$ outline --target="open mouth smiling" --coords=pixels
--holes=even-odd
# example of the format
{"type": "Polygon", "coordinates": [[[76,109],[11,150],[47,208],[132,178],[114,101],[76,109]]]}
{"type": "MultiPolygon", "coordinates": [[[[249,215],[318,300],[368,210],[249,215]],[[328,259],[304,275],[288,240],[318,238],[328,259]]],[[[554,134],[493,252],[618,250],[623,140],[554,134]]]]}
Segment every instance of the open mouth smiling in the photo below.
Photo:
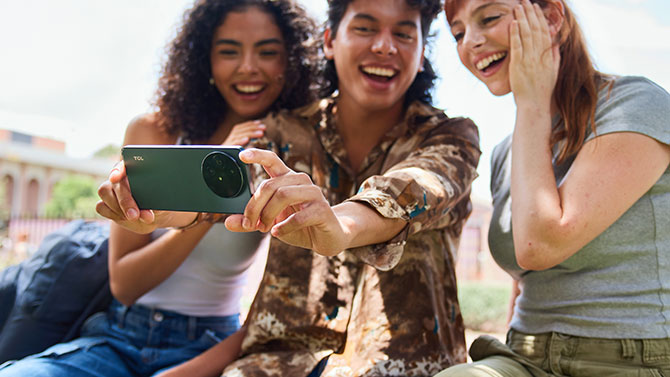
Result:
{"type": "Polygon", "coordinates": [[[507,57],[507,52],[500,52],[491,55],[475,63],[475,68],[480,71],[486,72],[499,64],[507,57]]]}
{"type": "Polygon", "coordinates": [[[365,66],[360,68],[361,72],[370,78],[375,80],[382,81],[389,81],[395,77],[397,73],[397,71],[393,69],[389,68],[374,66],[365,66]]]}
{"type": "Polygon", "coordinates": [[[241,94],[249,95],[250,94],[256,94],[261,92],[265,89],[265,85],[257,84],[234,84],[233,87],[235,91],[241,94]]]}

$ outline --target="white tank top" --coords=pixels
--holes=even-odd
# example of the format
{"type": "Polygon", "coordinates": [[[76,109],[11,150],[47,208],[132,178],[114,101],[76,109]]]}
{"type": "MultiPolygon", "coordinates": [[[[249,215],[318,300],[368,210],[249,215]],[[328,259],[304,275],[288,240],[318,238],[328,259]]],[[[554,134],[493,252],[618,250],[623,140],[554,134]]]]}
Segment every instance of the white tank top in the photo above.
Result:
{"type": "MultiPolygon", "coordinates": [[[[236,233],[228,231],[222,223],[216,223],[207,233],[186,259],[175,272],[159,285],[141,297],[136,303],[150,307],[168,310],[191,316],[225,316],[237,314],[240,310],[240,301],[247,279],[248,269],[254,260],[263,236],[260,232],[236,233]]],[[[164,234],[167,230],[156,230],[152,235],[154,240],[164,234]]]]}

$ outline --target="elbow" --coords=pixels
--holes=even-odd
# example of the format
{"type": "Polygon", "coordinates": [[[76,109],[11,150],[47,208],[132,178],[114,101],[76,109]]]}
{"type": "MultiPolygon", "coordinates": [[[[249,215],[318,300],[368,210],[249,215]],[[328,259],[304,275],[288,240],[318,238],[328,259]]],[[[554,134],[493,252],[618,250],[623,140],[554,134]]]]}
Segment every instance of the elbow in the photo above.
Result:
{"type": "Polygon", "coordinates": [[[113,297],[118,301],[125,306],[132,306],[136,301],[140,297],[135,297],[128,289],[124,289],[124,287],[110,279],[110,290],[113,297]]]}
{"type": "Polygon", "coordinates": [[[525,270],[532,271],[539,271],[548,269],[553,266],[547,264],[542,261],[532,257],[524,255],[520,255],[520,253],[517,253],[517,262],[520,267],[525,270]]]}
{"type": "Polygon", "coordinates": [[[554,266],[559,263],[551,258],[551,254],[548,252],[551,248],[537,242],[525,240],[523,245],[515,245],[515,255],[519,266],[525,270],[538,271],[545,270],[554,266]]]}
{"type": "Polygon", "coordinates": [[[537,221],[535,226],[528,226],[523,229],[515,229],[514,238],[514,246],[517,263],[520,267],[526,270],[539,271],[551,268],[563,262],[578,250],[574,248],[574,242],[569,242],[575,238],[574,231],[575,225],[570,222],[553,223],[541,222],[537,221]]]}

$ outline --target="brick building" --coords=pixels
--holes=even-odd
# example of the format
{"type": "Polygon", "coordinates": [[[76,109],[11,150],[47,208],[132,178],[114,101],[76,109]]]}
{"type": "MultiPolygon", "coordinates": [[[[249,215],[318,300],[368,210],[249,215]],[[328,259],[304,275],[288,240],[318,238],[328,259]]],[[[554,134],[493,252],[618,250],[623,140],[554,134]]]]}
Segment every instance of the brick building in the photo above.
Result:
{"type": "Polygon", "coordinates": [[[0,205],[9,211],[11,217],[20,216],[39,216],[44,215],[46,204],[50,199],[53,187],[59,180],[68,175],[81,175],[90,177],[101,182],[107,177],[114,163],[114,160],[93,158],[87,159],[75,158],[65,155],[65,142],[48,138],[36,136],[10,130],[0,129],[0,182],[3,186],[4,200],[0,205]]]}

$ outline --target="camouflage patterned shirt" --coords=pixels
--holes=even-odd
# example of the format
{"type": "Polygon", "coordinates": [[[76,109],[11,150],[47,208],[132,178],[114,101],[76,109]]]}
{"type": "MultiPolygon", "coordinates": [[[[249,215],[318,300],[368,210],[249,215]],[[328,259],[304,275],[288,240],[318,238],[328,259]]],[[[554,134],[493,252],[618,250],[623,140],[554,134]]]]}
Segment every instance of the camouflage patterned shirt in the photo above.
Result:
{"type": "MultiPolygon", "coordinates": [[[[330,258],[272,239],[265,273],[247,321],[248,332],[242,346],[242,356],[226,368],[224,376],[307,376],[322,358],[329,357],[323,376],[430,376],[453,364],[466,361],[464,329],[457,298],[454,261],[462,227],[471,210],[469,195],[479,157],[477,128],[471,120],[459,118],[450,119],[441,111],[416,101],[408,107],[404,120],[392,128],[366,158],[357,172],[350,168],[343,143],[334,124],[335,98],[328,98],[298,110],[268,116],[264,121],[267,127],[265,137],[255,141],[252,146],[273,150],[293,170],[309,174],[332,205],[348,200],[366,203],[386,218],[401,218],[409,222],[404,230],[386,243],[351,249],[330,258]]],[[[258,183],[266,177],[261,167],[255,165],[251,170],[258,183]]]]}

